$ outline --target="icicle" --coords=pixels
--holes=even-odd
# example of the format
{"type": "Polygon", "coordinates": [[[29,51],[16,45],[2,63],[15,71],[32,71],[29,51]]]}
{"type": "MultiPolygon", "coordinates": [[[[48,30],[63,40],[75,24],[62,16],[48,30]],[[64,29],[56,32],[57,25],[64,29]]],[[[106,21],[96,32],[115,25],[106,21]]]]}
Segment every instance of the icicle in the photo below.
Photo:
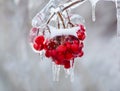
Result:
{"type": "Polygon", "coordinates": [[[40,51],[39,56],[40,56],[40,60],[43,61],[45,57],[44,53],[45,55],[45,52],[44,51],[40,51]]]}
{"type": "Polygon", "coordinates": [[[60,69],[60,65],[56,65],[55,63],[52,64],[53,76],[53,80],[55,81],[59,81],[59,77],[60,69]]]}
{"type": "Polygon", "coordinates": [[[66,76],[65,74],[66,79],[70,74],[70,69],[68,69],[64,68],[66,76]]]}
{"type": "Polygon", "coordinates": [[[96,5],[92,5],[92,20],[95,21],[96,19],[95,13],[95,9],[96,5]]]}
{"type": "Polygon", "coordinates": [[[92,6],[92,20],[95,21],[96,20],[95,11],[96,5],[99,0],[88,0],[91,2],[92,6]]]}
{"type": "Polygon", "coordinates": [[[70,65],[71,65],[71,74],[70,74],[70,79],[72,83],[74,81],[74,66],[75,64],[74,64],[74,59],[70,61],[70,65]],[[74,65],[73,64],[74,64],[74,65]]]}
{"type": "Polygon", "coordinates": [[[71,82],[75,81],[74,80],[74,64],[73,66],[74,60],[70,60],[70,67],[72,67],[68,69],[64,69],[66,74],[66,76],[65,77],[71,76],[70,77],[71,82]]]}
{"type": "Polygon", "coordinates": [[[119,0],[115,0],[116,7],[117,11],[117,36],[120,36],[120,1],[119,0]]]}

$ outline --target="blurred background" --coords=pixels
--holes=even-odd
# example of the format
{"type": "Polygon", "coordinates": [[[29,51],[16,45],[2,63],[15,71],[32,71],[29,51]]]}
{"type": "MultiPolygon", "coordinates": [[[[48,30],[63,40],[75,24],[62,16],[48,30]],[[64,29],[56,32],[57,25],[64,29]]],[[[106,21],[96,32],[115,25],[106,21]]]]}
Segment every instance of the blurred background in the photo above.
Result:
{"type": "Polygon", "coordinates": [[[84,50],[85,54],[83,57],[76,60],[75,69],[75,75],[74,82],[70,82],[70,78],[65,78],[64,70],[60,71],[60,82],[54,82],[53,79],[51,64],[50,60],[39,61],[41,60],[38,54],[34,53],[30,46],[28,41],[28,37],[31,26],[31,21],[34,16],[46,5],[49,0],[0,0],[0,91],[57,91],[112,91],[120,91],[120,85],[119,87],[120,77],[120,39],[117,35],[117,23],[115,3],[111,1],[104,1],[102,0],[97,3],[96,10],[96,21],[92,23],[91,14],[91,5],[89,1],[86,2],[74,10],[73,13],[77,13],[84,17],[86,21],[87,35],[85,42],[85,46],[84,50]]]}

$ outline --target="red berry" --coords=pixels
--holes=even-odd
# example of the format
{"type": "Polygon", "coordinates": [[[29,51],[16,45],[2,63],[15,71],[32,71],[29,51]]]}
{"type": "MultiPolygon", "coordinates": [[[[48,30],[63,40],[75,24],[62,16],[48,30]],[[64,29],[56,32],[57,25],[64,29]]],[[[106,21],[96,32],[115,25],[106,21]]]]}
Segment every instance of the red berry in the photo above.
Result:
{"type": "Polygon", "coordinates": [[[81,50],[78,55],[80,57],[82,57],[84,54],[85,53],[81,50]]]}
{"type": "Polygon", "coordinates": [[[56,50],[58,51],[56,52],[65,52],[66,50],[66,46],[62,45],[61,45],[59,46],[58,46],[56,50]]]}
{"type": "Polygon", "coordinates": [[[56,50],[51,50],[51,54],[52,58],[54,58],[58,55],[57,54],[56,50]]]}
{"type": "Polygon", "coordinates": [[[65,45],[67,49],[70,49],[71,47],[71,43],[67,42],[66,41],[65,45]]]}
{"type": "Polygon", "coordinates": [[[43,44],[39,45],[35,43],[34,42],[33,46],[35,50],[39,51],[43,49],[43,45],[41,45],[43,44]]]}
{"type": "Polygon", "coordinates": [[[84,40],[85,38],[86,37],[84,32],[83,31],[79,31],[78,30],[77,35],[79,39],[80,40],[84,40]]]}
{"type": "Polygon", "coordinates": [[[47,46],[45,42],[44,47],[44,49],[47,50],[47,46]]]}
{"type": "Polygon", "coordinates": [[[64,63],[60,60],[55,60],[55,63],[58,65],[62,65],[64,63]]]}
{"type": "Polygon", "coordinates": [[[51,50],[47,50],[45,53],[45,55],[46,57],[50,57],[52,52],[51,50]]]}
{"type": "Polygon", "coordinates": [[[65,59],[70,61],[73,57],[73,54],[71,53],[66,53],[65,55],[65,59]]]}
{"type": "Polygon", "coordinates": [[[70,67],[70,61],[65,60],[64,63],[64,68],[69,69],[70,67]]]}
{"type": "Polygon", "coordinates": [[[79,51],[79,44],[72,44],[71,46],[71,50],[75,53],[79,51]]]}
{"type": "Polygon", "coordinates": [[[84,31],[85,31],[85,27],[82,25],[80,25],[81,30],[84,31]]]}
{"type": "Polygon", "coordinates": [[[65,54],[60,53],[56,54],[57,57],[56,58],[57,60],[62,61],[66,58],[65,57],[64,55],[65,54]]]}
{"type": "Polygon", "coordinates": [[[47,49],[55,49],[56,45],[57,44],[53,41],[51,41],[46,45],[47,47],[47,49]]]}
{"type": "Polygon", "coordinates": [[[78,25],[80,28],[80,30],[85,32],[85,28],[84,25],[78,24],[78,25]]]}
{"type": "Polygon", "coordinates": [[[79,43],[79,47],[81,50],[84,46],[84,43],[82,42],[79,43]]]}
{"type": "Polygon", "coordinates": [[[39,46],[39,44],[43,44],[44,40],[44,36],[37,36],[35,39],[35,44],[36,42],[39,46]]]}
{"type": "Polygon", "coordinates": [[[78,44],[79,44],[79,40],[74,40],[73,43],[78,44]]]}

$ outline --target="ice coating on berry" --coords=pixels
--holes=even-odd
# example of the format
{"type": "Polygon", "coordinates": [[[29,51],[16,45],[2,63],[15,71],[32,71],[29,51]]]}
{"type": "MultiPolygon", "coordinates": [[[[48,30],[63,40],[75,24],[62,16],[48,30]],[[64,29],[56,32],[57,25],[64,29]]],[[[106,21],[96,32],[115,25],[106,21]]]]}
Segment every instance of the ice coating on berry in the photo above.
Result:
{"type": "Polygon", "coordinates": [[[37,36],[35,39],[35,43],[39,44],[43,44],[44,40],[44,36],[37,36]]]}

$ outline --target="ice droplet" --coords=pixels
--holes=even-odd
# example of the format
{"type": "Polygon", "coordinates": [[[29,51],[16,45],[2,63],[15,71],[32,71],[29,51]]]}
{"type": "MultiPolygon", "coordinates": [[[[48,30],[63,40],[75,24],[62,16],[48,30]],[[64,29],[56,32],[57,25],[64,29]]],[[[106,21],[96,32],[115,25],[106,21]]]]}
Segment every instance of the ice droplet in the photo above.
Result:
{"type": "Polygon", "coordinates": [[[60,65],[56,65],[53,61],[52,65],[53,77],[54,82],[55,81],[59,81],[59,77],[60,69],[60,65]]]}

